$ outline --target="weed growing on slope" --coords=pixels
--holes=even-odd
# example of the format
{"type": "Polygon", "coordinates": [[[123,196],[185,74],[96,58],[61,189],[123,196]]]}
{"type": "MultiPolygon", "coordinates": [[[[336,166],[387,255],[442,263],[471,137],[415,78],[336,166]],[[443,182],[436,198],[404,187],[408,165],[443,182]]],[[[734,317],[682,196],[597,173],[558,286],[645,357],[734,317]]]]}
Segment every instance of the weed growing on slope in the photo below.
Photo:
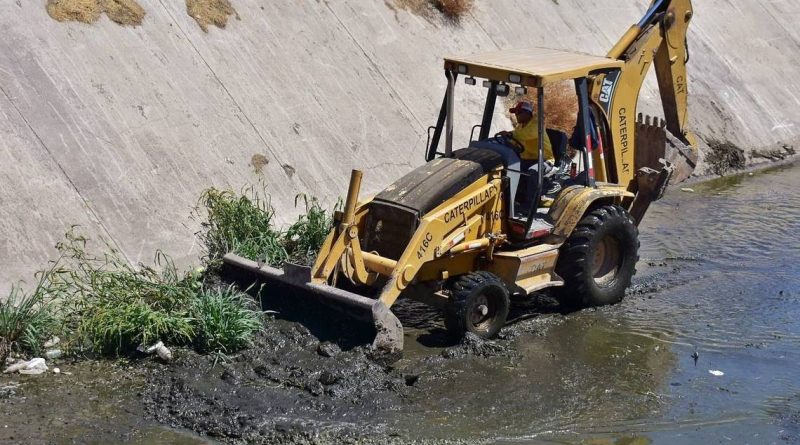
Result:
{"type": "Polygon", "coordinates": [[[201,223],[201,230],[197,235],[205,248],[205,260],[210,268],[220,267],[222,258],[228,251],[256,260],[263,260],[270,264],[280,264],[286,259],[287,254],[281,243],[281,233],[272,227],[274,211],[264,195],[251,188],[238,195],[231,191],[226,191],[210,188],[202,193],[199,206],[195,210],[195,216],[204,219],[201,223]]]}
{"type": "Polygon", "coordinates": [[[160,340],[172,344],[186,344],[191,342],[196,332],[190,305],[200,290],[201,282],[197,276],[190,274],[183,275],[179,273],[169,257],[159,252],[156,256],[156,263],[162,270],[143,266],[134,269],[112,246],[106,246],[106,252],[98,256],[93,255],[86,250],[87,239],[68,231],[65,241],[57,246],[62,255],[60,271],[55,278],[62,292],[60,299],[64,307],[64,323],[65,335],[69,340],[69,346],[76,352],[91,352],[101,354],[123,354],[133,351],[137,346],[150,344],[160,340]]]}
{"type": "Polygon", "coordinates": [[[395,12],[399,9],[404,9],[424,18],[432,23],[437,17],[453,24],[457,24],[463,16],[470,12],[474,5],[473,0],[393,0],[393,3],[385,2],[395,12]]]}
{"type": "Polygon", "coordinates": [[[222,257],[230,251],[247,258],[260,261],[278,267],[288,261],[310,266],[332,225],[332,216],[319,205],[318,201],[305,195],[298,195],[294,204],[298,205],[301,199],[305,205],[305,211],[285,232],[273,227],[274,211],[265,197],[251,188],[240,194],[211,188],[203,192],[200,204],[195,211],[195,217],[205,217],[201,222],[201,231],[197,234],[206,251],[206,261],[211,269],[220,267],[222,257]]]}
{"type": "Polygon", "coordinates": [[[58,335],[65,339],[64,346],[71,354],[122,355],[131,353],[138,347],[152,344],[160,340],[170,345],[201,345],[204,351],[233,352],[247,343],[242,339],[254,333],[261,321],[260,314],[246,303],[245,296],[231,287],[225,293],[227,306],[223,323],[208,323],[207,319],[216,317],[216,309],[204,303],[214,291],[203,288],[202,275],[199,271],[181,273],[168,256],[160,252],[156,254],[156,267],[132,267],[113,246],[107,245],[100,255],[91,254],[87,248],[87,239],[71,230],[57,247],[61,254],[35,292],[42,300],[51,302],[46,310],[48,315],[58,314],[58,335]],[[230,335],[227,331],[236,325],[237,335],[230,335]],[[218,339],[209,343],[208,338],[218,339]]]}
{"type": "Polygon", "coordinates": [[[470,12],[473,7],[473,0],[432,0],[433,6],[449,19],[456,21],[460,20],[461,17],[470,12]]]}
{"type": "Polygon", "coordinates": [[[229,0],[186,0],[187,13],[195,20],[203,31],[207,33],[209,25],[213,25],[225,29],[229,18],[232,14],[239,20],[239,15],[231,4],[229,0]]]}
{"type": "Polygon", "coordinates": [[[305,195],[298,195],[295,200],[296,207],[301,197],[305,205],[305,213],[300,215],[295,223],[290,226],[282,236],[282,243],[287,253],[287,260],[297,264],[312,265],[320,248],[332,227],[332,218],[319,204],[315,198],[310,198],[305,195]]]}
{"type": "Polygon", "coordinates": [[[5,301],[0,300],[0,364],[3,364],[11,351],[28,353],[38,355],[43,345],[53,334],[56,323],[53,305],[43,290],[51,271],[45,271],[39,273],[39,282],[34,290],[30,293],[25,293],[20,285],[13,285],[9,295],[5,301]]]}
{"type": "Polygon", "coordinates": [[[104,12],[111,20],[120,25],[135,26],[141,25],[146,12],[135,0],[48,0],[46,6],[47,13],[54,19],[61,22],[66,21],[77,21],[85,23],[92,23],[97,21],[104,12]]]}

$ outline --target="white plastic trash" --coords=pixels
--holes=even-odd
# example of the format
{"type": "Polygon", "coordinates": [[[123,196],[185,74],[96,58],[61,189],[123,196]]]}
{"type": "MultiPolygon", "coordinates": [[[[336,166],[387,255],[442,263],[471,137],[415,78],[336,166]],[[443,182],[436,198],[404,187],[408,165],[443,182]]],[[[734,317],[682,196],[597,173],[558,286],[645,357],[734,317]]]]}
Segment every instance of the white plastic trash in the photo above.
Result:
{"type": "Polygon", "coordinates": [[[163,343],[159,342],[159,346],[156,350],[156,352],[159,357],[160,358],[165,361],[171,361],[173,357],[171,352],[163,343]]]}
{"type": "Polygon", "coordinates": [[[48,370],[45,359],[43,358],[33,358],[32,360],[16,363],[6,368],[5,373],[12,373],[17,372],[21,374],[33,375],[40,374],[48,370]]]}

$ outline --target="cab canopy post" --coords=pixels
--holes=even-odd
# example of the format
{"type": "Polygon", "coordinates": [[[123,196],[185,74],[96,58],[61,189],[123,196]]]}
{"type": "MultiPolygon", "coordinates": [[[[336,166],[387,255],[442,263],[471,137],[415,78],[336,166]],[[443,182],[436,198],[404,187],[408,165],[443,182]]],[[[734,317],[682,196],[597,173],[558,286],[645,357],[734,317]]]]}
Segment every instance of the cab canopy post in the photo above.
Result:
{"type": "Polygon", "coordinates": [[[447,103],[445,139],[445,157],[452,157],[453,131],[453,119],[454,97],[454,90],[456,75],[452,70],[446,70],[447,82],[448,80],[446,97],[447,103]]]}
{"type": "Polygon", "coordinates": [[[584,167],[587,178],[587,186],[595,187],[594,169],[593,164],[591,129],[592,123],[590,115],[588,92],[588,82],[586,77],[575,79],[576,91],[579,103],[579,108],[578,131],[581,136],[581,140],[584,144],[584,167]]]}
{"type": "Polygon", "coordinates": [[[538,212],[539,203],[542,196],[543,180],[544,158],[544,139],[545,135],[544,100],[544,87],[537,87],[537,113],[538,135],[538,168],[537,177],[538,185],[533,200],[533,204],[529,210],[525,231],[526,234],[530,232],[534,217],[538,212]]]}
{"type": "MultiPolygon", "coordinates": [[[[425,157],[426,162],[433,160],[436,156],[446,118],[447,102],[448,102],[447,93],[445,93],[437,120],[436,125],[432,129],[434,130],[428,146],[428,150],[425,157]]],[[[428,131],[430,131],[430,127],[428,131]]]]}
{"type": "Polygon", "coordinates": [[[488,138],[490,133],[492,120],[496,104],[497,92],[497,81],[492,81],[490,88],[488,88],[485,106],[478,140],[483,140],[488,138]]]}

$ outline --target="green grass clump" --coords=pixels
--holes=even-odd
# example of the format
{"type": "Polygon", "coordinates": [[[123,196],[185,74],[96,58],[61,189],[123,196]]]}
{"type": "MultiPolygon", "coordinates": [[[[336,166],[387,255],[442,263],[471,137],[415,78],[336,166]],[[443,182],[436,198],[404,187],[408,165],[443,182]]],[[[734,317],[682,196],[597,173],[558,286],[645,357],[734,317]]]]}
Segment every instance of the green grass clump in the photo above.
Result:
{"type": "Polygon", "coordinates": [[[200,344],[203,351],[231,353],[245,346],[254,332],[260,328],[260,313],[252,308],[247,296],[231,287],[224,290],[225,311],[220,323],[207,322],[219,317],[219,308],[208,304],[209,295],[215,295],[215,291],[204,288],[202,272],[181,273],[168,256],[160,252],[156,254],[156,267],[132,266],[109,244],[101,255],[93,255],[87,249],[87,238],[69,231],[64,242],[57,244],[62,256],[55,263],[39,292],[58,305],[58,310],[49,310],[60,314],[60,334],[65,340],[64,346],[73,354],[112,355],[123,355],[131,353],[139,346],[148,346],[160,340],[171,346],[200,344]]]}
{"type": "Polygon", "coordinates": [[[282,236],[281,242],[287,254],[287,261],[297,264],[312,265],[321,247],[332,227],[332,217],[321,207],[316,199],[309,198],[305,195],[298,195],[295,200],[295,206],[297,206],[299,199],[303,199],[305,206],[305,213],[300,215],[295,223],[290,226],[282,236]]]}
{"type": "Polygon", "coordinates": [[[266,199],[252,188],[238,195],[233,192],[210,188],[203,192],[199,204],[205,211],[205,219],[201,224],[202,230],[197,234],[206,249],[206,261],[210,267],[217,267],[226,253],[233,252],[248,258],[265,261],[270,264],[281,264],[288,255],[280,242],[281,234],[272,227],[274,211],[266,199]]]}
{"type": "Polygon", "coordinates": [[[190,342],[196,333],[191,312],[191,302],[200,290],[201,284],[200,278],[191,274],[180,274],[170,258],[159,252],[156,256],[156,263],[162,270],[143,266],[134,269],[112,246],[106,245],[106,252],[99,256],[93,255],[86,250],[87,238],[68,232],[65,241],[57,246],[62,255],[60,260],[61,266],[53,281],[58,284],[59,298],[64,308],[64,327],[71,346],[79,352],[89,351],[101,354],[122,354],[130,352],[140,345],[148,345],[159,340],[172,344],[185,344],[190,342]]]}
{"type": "Polygon", "coordinates": [[[84,355],[127,355],[140,346],[148,346],[160,340],[171,346],[192,346],[202,352],[231,353],[248,346],[262,326],[262,316],[250,297],[233,287],[207,288],[203,271],[220,267],[223,254],[230,252],[278,266],[288,261],[309,265],[313,262],[332,225],[332,218],[315,199],[298,194],[295,204],[303,200],[306,211],[284,231],[273,227],[274,211],[267,200],[252,189],[240,194],[211,188],[203,192],[199,207],[206,211],[198,235],[206,250],[206,267],[192,272],[180,272],[168,255],[156,252],[155,267],[134,266],[112,245],[107,243],[99,255],[87,249],[88,239],[71,229],[57,246],[61,256],[47,270],[39,273],[39,283],[32,293],[26,294],[16,285],[6,302],[0,304],[0,358],[13,349],[38,354],[44,342],[55,334],[63,339],[62,348],[69,353],[84,355]]]}
{"type": "Polygon", "coordinates": [[[198,332],[194,343],[201,352],[218,352],[227,353],[250,346],[253,335],[261,329],[262,324],[261,313],[253,309],[254,301],[231,286],[219,289],[204,289],[194,301],[194,310],[198,332]]]}
{"type": "Polygon", "coordinates": [[[4,363],[9,354],[14,351],[37,355],[41,352],[43,344],[52,336],[56,325],[56,320],[52,303],[46,298],[46,294],[42,290],[48,278],[49,270],[39,274],[39,283],[32,293],[25,293],[20,285],[13,285],[6,301],[0,300],[0,366],[4,363]]]}
{"type": "Polygon", "coordinates": [[[299,216],[297,221],[284,231],[277,229],[273,226],[274,210],[266,199],[252,188],[240,194],[229,191],[222,191],[212,188],[203,193],[200,204],[201,209],[197,209],[196,214],[204,216],[198,236],[206,249],[206,261],[211,268],[218,267],[225,253],[232,252],[255,261],[262,261],[278,268],[286,262],[308,265],[312,264],[332,225],[332,218],[328,212],[321,207],[316,199],[301,195],[296,196],[295,205],[302,199],[305,205],[305,212],[299,216]]]}

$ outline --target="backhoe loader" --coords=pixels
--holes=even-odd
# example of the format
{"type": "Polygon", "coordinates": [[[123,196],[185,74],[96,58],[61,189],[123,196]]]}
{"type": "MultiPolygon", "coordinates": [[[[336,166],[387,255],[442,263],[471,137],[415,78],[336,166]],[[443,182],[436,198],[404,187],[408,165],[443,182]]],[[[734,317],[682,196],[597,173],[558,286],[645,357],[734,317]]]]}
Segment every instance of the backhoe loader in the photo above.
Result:
{"type": "Polygon", "coordinates": [[[525,298],[550,288],[566,304],[580,307],[612,304],[621,301],[635,271],[639,245],[637,228],[651,202],[660,199],[669,183],[680,182],[691,174],[697,158],[695,138],[687,129],[687,30],[693,12],[690,0],[654,0],[640,22],[632,26],[604,57],[542,48],[497,51],[464,57],[445,57],[443,70],[448,84],[436,124],[430,128],[425,163],[374,196],[359,197],[362,172],[353,170],[344,208],[334,216],[334,225],[311,268],[287,264],[282,271],[229,253],[223,260],[227,266],[257,274],[266,282],[282,282],[317,295],[327,302],[373,322],[376,333],[372,348],[395,356],[403,350],[403,326],[390,309],[398,298],[411,298],[442,309],[447,329],[457,335],[471,332],[485,338],[493,337],[505,325],[511,297],[525,298]],[[491,135],[496,104],[513,91],[517,94],[535,93],[539,144],[539,167],[535,175],[519,169],[518,151],[513,142],[491,135]],[[566,134],[545,127],[545,87],[566,81],[574,84],[578,105],[576,156],[566,156],[566,134]],[[459,76],[469,88],[486,88],[486,98],[481,122],[475,127],[466,148],[454,150],[454,99],[459,76]],[[663,120],[636,115],[640,90],[651,65],[654,65],[664,111],[663,120]],[[557,174],[544,178],[544,135],[551,136],[557,174]],[[519,205],[520,182],[538,181],[529,207],[519,205]]]}

